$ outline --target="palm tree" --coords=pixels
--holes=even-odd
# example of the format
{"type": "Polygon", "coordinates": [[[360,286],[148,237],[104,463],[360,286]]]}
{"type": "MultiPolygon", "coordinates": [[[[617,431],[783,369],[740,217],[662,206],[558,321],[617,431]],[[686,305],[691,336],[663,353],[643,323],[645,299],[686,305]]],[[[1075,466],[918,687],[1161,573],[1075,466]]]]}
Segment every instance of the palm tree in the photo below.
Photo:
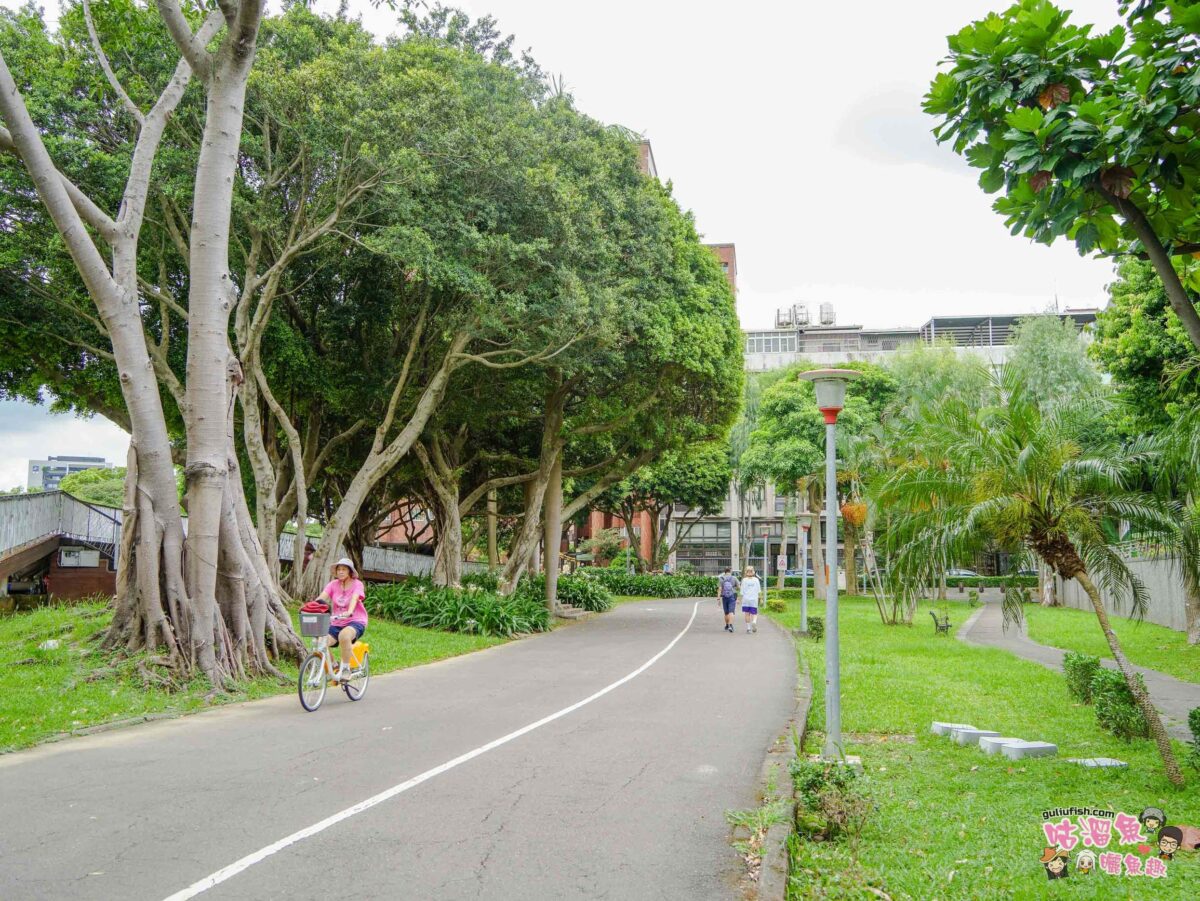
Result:
{"type": "MultiPolygon", "coordinates": [[[[938,576],[943,559],[965,559],[993,542],[1009,549],[1031,551],[1064,579],[1075,579],[1087,593],[1113,657],[1146,720],[1172,784],[1182,785],[1182,777],[1162,722],[1112,630],[1100,585],[1120,604],[1130,603],[1135,617],[1145,613],[1147,591],[1127,565],[1105,526],[1127,522],[1136,536],[1176,551],[1186,551],[1178,503],[1138,489],[1155,454],[1145,446],[1119,447],[1104,438],[1106,403],[1102,398],[1078,398],[1072,403],[1041,404],[1013,370],[1006,368],[993,378],[990,405],[980,407],[952,398],[932,405],[922,418],[924,452],[886,479],[879,500],[889,508],[889,579],[926,587],[938,576]]],[[[1014,599],[1005,601],[1005,620],[1020,620],[1020,604],[1014,599]]]]}

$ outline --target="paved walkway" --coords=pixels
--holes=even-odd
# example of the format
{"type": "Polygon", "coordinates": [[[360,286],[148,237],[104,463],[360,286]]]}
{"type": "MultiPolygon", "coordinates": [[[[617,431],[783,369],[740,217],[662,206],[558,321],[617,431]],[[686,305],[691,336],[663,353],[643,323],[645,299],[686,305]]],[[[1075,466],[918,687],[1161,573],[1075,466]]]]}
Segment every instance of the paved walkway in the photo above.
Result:
{"type": "MultiPolygon", "coordinates": [[[[997,647],[1060,672],[1065,651],[1037,643],[1027,637],[1026,623],[1022,621],[1020,629],[1010,626],[1006,632],[1003,628],[1002,606],[998,603],[987,603],[982,606],[958,632],[958,638],[973,644],[997,647]]],[[[1186,722],[1189,710],[1200,706],[1200,684],[1185,682],[1157,671],[1134,665],[1134,669],[1142,675],[1154,705],[1162,715],[1166,729],[1175,738],[1186,741],[1191,740],[1191,734],[1186,722]]],[[[1111,669],[1117,669],[1114,661],[1102,659],[1102,664],[1111,669]]]]}
{"type": "Polygon", "coordinates": [[[742,863],[731,848],[724,810],[754,806],[763,755],[794,709],[795,655],[791,638],[764,618],[756,635],[724,633],[720,610],[712,599],[630,603],[576,626],[465,656],[376,678],[360,704],[332,692],[319,712],[306,715],[293,695],[49,745],[0,759],[0,899],[164,899],[194,886],[202,899],[357,897],[409,899],[726,899],[732,897],[742,863]],[[211,877],[237,861],[240,868],[216,885],[211,877]]]}

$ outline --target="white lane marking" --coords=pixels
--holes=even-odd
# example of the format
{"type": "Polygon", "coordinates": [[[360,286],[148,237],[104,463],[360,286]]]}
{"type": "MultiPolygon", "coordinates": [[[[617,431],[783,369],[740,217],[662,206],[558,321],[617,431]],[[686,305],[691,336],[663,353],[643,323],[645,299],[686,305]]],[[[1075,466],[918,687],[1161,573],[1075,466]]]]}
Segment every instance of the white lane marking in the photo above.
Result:
{"type": "Polygon", "coordinates": [[[165,901],[186,901],[229,879],[253,865],[289,846],[319,833],[338,823],[394,797],[418,785],[575,711],[609,693],[640,675],[666,654],[678,643],[694,622],[699,604],[697,600],[687,624],[663,649],[635,670],[584,699],[405,781],[279,840],[231,864],[169,896],[165,901]]]}

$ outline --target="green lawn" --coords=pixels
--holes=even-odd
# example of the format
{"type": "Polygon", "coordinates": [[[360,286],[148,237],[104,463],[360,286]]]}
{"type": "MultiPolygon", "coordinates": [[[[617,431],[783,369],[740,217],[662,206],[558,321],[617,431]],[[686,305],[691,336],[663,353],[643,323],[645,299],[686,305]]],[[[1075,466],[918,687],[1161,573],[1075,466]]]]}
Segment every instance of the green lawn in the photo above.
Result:
{"type": "MultiPolygon", "coordinates": [[[[795,842],[790,898],[879,898],[867,886],[884,891],[894,899],[1093,898],[1195,899],[1200,881],[1200,859],[1176,857],[1165,880],[1101,875],[1048,881],[1038,860],[1045,845],[1040,812],[1051,807],[1092,806],[1136,814],[1149,805],[1163,807],[1170,822],[1200,825],[1200,773],[1188,771],[1189,786],[1176,791],[1161,773],[1160,764],[1150,741],[1126,743],[1099,730],[1091,709],[1072,703],[1061,675],[997,649],[972,647],[947,637],[935,637],[922,604],[915,627],[882,626],[872,600],[855,598],[840,604],[843,733],[847,738],[846,752],[863,757],[865,790],[879,805],[864,831],[856,858],[847,842],[795,842]],[[1010,735],[1058,743],[1059,757],[1016,763],[929,734],[933,720],[964,722],[1010,735]],[[1130,763],[1127,771],[1093,771],[1064,762],[1064,757],[1114,756],[1130,763]]],[[[809,663],[815,689],[808,752],[819,750],[824,717],[824,644],[801,639],[799,651],[809,663]]],[[[790,604],[788,612],[775,618],[792,629],[798,624],[798,605],[790,604]]],[[[969,612],[964,608],[950,613],[957,627],[969,612]]],[[[810,599],[810,613],[824,615],[823,603],[810,599]]]]}
{"type": "MultiPolygon", "coordinates": [[[[91,639],[107,625],[111,615],[103,603],[41,608],[33,612],[0,618],[0,748],[0,753],[26,747],[60,734],[99,724],[152,714],[180,714],[208,707],[208,683],[200,678],[174,692],[144,686],[133,659],[90,680],[107,661],[91,639]],[[61,640],[58,650],[40,651],[37,645],[49,637],[61,640]]],[[[377,617],[372,619],[366,639],[371,647],[371,669],[377,674],[465,653],[502,643],[504,639],[425,630],[404,626],[377,617]]],[[[237,690],[219,698],[218,703],[242,701],[295,691],[295,683],[282,684],[269,678],[244,682],[237,690]]],[[[282,667],[293,681],[297,669],[290,663],[282,667]]]]}
{"type": "MultiPolygon", "coordinates": [[[[1140,622],[1111,615],[1110,620],[1128,658],[1135,664],[1163,672],[1182,680],[1200,682],[1200,645],[1187,646],[1185,634],[1148,622],[1140,622]]],[[[1110,659],[1111,655],[1094,613],[1070,608],[1045,608],[1034,605],[1025,605],[1029,636],[1039,643],[1064,649],[1083,652],[1110,659]]]]}

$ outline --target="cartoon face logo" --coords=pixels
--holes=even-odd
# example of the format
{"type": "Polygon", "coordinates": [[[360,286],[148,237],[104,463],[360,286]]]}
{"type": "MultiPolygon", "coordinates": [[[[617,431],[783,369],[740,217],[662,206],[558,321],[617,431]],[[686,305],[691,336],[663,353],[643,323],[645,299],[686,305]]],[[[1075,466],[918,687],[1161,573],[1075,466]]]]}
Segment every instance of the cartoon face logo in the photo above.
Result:
{"type": "Polygon", "coordinates": [[[1182,830],[1176,826],[1167,826],[1160,830],[1158,838],[1159,858],[1163,860],[1172,860],[1175,853],[1179,848],[1183,840],[1182,830]]]}
{"type": "Polygon", "coordinates": [[[1045,849],[1040,861],[1045,868],[1048,879],[1057,879],[1066,878],[1069,874],[1067,868],[1068,852],[1058,847],[1050,847],[1045,849]]]}
{"type": "Polygon", "coordinates": [[[1153,834],[1167,824],[1165,814],[1161,809],[1153,807],[1147,807],[1142,812],[1138,818],[1148,833],[1153,834]]]}
{"type": "Polygon", "coordinates": [[[1077,855],[1074,868],[1076,872],[1082,875],[1089,875],[1094,869],[1096,865],[1096,856],[1094,852],[1090,850],[1084,850],[1077,855]]]}

